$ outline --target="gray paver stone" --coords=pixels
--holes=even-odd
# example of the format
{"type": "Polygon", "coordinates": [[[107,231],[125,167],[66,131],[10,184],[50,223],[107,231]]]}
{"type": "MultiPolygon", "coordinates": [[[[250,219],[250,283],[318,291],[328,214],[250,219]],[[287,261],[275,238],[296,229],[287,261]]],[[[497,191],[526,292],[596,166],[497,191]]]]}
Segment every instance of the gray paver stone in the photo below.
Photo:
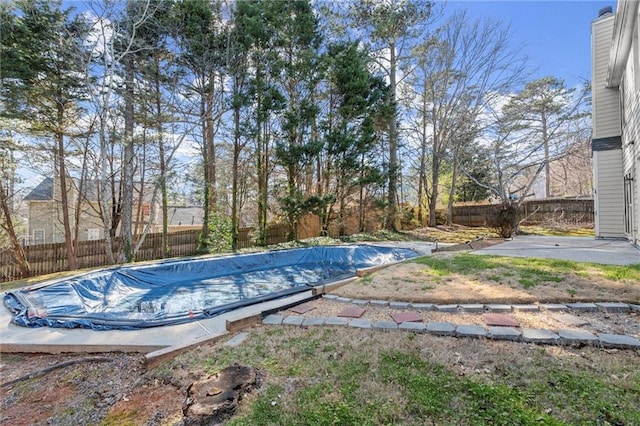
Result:
{"type": "Polygon", "coordinates": [[[359,328],[363,328],[370,329],[371,327],[371,321],[368,319],[364,319],[358,318],[360,319],[354,319],[347,324],[351,327],[359,328]]]}
{"type": "Polygon", "coordinates": [[[488,329],[487,337],[491,339],[501,340],[518,341],[521,336],[521,332],[514,328],[510,327],[494,326],[490,326],[488,329]]]}
{"type": "Polygon", "coordinates": [[[483,304],[462,304],[458,306],[464,311],[462,312],[473,313],[483,313],[485,308],[483,304]]]}
{"type": "Polygon", "coordinates": [[[426,326],[426,330],[430,333],[438,335],[447,336],[455,336],[455,327],[453,324],[446,322],[429,322],[426,326]]]}
{"type": "Polygon", "coordinates": [[[434,309],[434,304],[428,303],[411,303],[411,307],[417,310],[428,311],[430,311],[434,309]]]}
{"type": "Polygon", "coordinates": [[[435,305],[435,310],[441,312],[445,312],[454,313],[458,311],[458,305],[456,304],[449,304],[447,305],[435,305]]]}
{"type": "Polygon", "coordinates": [[[584,326],[589,324],[589,321],[586,320],[574,315],[566,313],[555,314],[551,315],[554,319],[567,325],[575,327],[579,327],[584,326]]]}
{"type": "Polygon", "coordinates": [[[534,304],[520,304],[516,305],[512,305],[513,310],[523,312],[535,312],[539,311],[539,306],[534,304]]]}
{"type": "Polygon", "coordinates": [[[348,319],[343,317],[327,317],[325,321],[325,325],[330,326],[344,326],[348,324],[348,319]]]}
{"type": "Polygon", "coordinates": [[[291,315],[292,316],[285,317],[282,322],[282,325],[284,325],[301,326],[305,318],[303,316],[291,315]]]}
{"type": "Polygon", "coordinates": [[[474,325],[458,325],[456,328],[456,336],[467,337],[473,337],[477,338],[482,337],[487,337],[487,331],[482,326],[474,325]]]}
{"type": "Polygon", "coordinates": [[[272,314],[265,317],[262,322],[265,325],[281,325],[283,321],[283,316],[274,314],[272,314]]]}
{"type": "Polygon", "coordinates": [[[625,335],[607,334],[600,334],[599,339],[601,344],[606,347],[621,348],[640,349],[640,340],[634,338],[630,336],[625,335]]]}
{"type": "Polygon", "coordinates": [[[550,311],[565,311],[569,309],[566,304],[543,304],[539,305],[544,309],[550,311]]]}
{"type": "Polygon", "coordinates": [[[557,334],[550,330],[544,329],[538,329],[524,328],[522,331],[522,340],[526,342],[534,343],[547,344],[552,344],[557,342],[560,338],[557,334]]]}
{"type": "Polygon", "coordinates": [[[341,303],[350,303],[354,300],[353,299],[345,297],[338,297],[335,299],[334,300],[341,303]]]}
{"type": "Polygon", "coordinates": [[[640,305],[631,304],[630,307],[631,310],[633,311],[640,312],[640,305]]]}
{"type": "Polygon", "coordinates": [[[389,305],[389,301],[383,300],[370,300],[370,304],[374,306],[387,306],[389,305]]]}
{"type": "Polygon", "coordinates": [[[247,338],[248,338],[249,334],[248,332],[241,332],[223,343],[223,346],[230,347],[236,347],[243,343],[247,338]]]}
{"type": "Polygon", "coordinates": [[[605,302],[597,303],[595,304],[601,311],[609,313],[626,313],[630,311],[630,305],[625,303],[605,302]]]}
{"type": "Polygon", "coordinates": [[[369,304],[369,300],[355,299],[351,302],[354,304],[358,306],[364,306],[369,304]]]}
{"type": "Polygon", "coordinates": [[[411,303],[407,302],[390,302],[389,305],[390,308],[397,309],[405,309],[409,307],[411,303]]]}
{"type": "Polygon", "coordinates": [[[595,303],[570,303],[566,305],[571,309],[576,311],[587,312],[595,311],[599,310],[595,303]]]}
{"type": "Polygon", "coordinates": [[[424,333],[426,329],[426,325],[424,323],[412,322],[403,322],[398,325],[398,329],[401,330],[408,331],[412,331],[418,333],[424,333]]]}
{"type": "Polygon", "coordinates": [[[490,304],[486,305],[487,310],[491,312],[511,312],[512,308],[511,305],[501,304],[490,304]]]}
{"type": "Polygon", "coordinates": [[[562,343],[571,344],[588,344],[593,343],[598,341],[598,337],[591,333],[585,330],[567,329],[558,329],[558,334],[562,343]]]}
{"type": "Polygon", "coordinates": [[[340,296],[333,294],[323,294],[322,298],[329,300],[334,300],[338,298],[340,296]]]}
{"type": "Polygon", "coordinates": [[[398,326],[394,321],[375,321],[377,322],[373,323],[372,328],[381,330],[386,331],[397,330],[398,326]]]}
{"type": "Polygon", "coordinates": [[[307,318],[303,321],[302,326],[320,326],[324,324],[326,318],[324,317],[311,317],[307,318]]]}

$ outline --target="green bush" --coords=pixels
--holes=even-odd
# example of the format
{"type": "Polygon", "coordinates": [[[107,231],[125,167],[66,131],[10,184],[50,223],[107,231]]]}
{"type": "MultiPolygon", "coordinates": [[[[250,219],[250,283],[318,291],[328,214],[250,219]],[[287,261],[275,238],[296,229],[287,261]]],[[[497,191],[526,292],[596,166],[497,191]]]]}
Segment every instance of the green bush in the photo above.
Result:
{"type": "Polygon", "coordinates": [[[230,217],[219,211],[210,212],[209,221],[209,230],[208,235],[202,234],[200,238],[200,252],[207,253],[219,253],[231,251],[231,244],[232,236],[231,221],[230,217]]]}

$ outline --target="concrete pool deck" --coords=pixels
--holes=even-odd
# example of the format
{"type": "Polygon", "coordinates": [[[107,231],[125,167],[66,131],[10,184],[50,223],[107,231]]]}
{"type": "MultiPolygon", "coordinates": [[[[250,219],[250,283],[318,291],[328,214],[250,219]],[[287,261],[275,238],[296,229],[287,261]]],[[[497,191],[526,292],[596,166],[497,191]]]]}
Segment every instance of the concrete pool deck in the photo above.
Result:
{"type": "MultiPolygon", "coordinates": [[[[310,290],[294,295],[237,309],[212,318],[183,324],[132,330],[117,330],[97,331],[82,329],[68,329],[44,327],[38,328],[26,328],[10,323],[11,314],[4,304],[0,304],[0,353],[22,352],[43,353],[78,352],[138,352],[147,354],[148,360],[159,359],[166,355],[235,333],[234,325],[246,320],[248,324],[259,323],[263,313],[276,311],[287,306],[298,304],[317,296],[310,290]]],[[[524,236],[487,248],[472,252],[476,254],[486,254],[522,257],[544,257],[620,265],[640,263],[640,250],[626,241],[610,240],[601,240],[585,237],[539,237],[524,236]]],[[[427,255],[435,246],[430,243],[420,242],[385,243],[378,244],[396,247],[410,248],[427,255]]],[[[315,291],[322,293],[322,288],[315,291]]]]}
{"type": "Polygon", "coordinates": [[[529,236],[518,236],[510,240],[496,245],[473,251],[474,254],[519,257],[529,257],[548,258],[616,265],[627,265],[640,263],[640,250],[628,241],[616,239],[598,239],[591,237],[529,236]]]}

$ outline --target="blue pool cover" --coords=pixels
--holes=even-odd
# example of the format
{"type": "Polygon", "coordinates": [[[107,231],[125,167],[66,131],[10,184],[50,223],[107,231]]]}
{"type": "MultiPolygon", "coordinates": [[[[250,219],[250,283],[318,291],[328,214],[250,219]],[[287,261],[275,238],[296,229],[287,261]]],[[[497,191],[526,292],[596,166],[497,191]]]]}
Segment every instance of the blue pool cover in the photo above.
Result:
{"type": "Polygon", "coordinates": [[[180,323],[211,317],[236,308],[304,291],[318,285],[356,275],[356,270],[395,262],[418,256],[414,250],[364,245],[326,246],[209,258],[201,258],[105,269],[6,293],[3,301],[13,314],[12,322],[21,326],[38,327],[88,328],[97,330],[114,329],[133,329],[180,323]]]}

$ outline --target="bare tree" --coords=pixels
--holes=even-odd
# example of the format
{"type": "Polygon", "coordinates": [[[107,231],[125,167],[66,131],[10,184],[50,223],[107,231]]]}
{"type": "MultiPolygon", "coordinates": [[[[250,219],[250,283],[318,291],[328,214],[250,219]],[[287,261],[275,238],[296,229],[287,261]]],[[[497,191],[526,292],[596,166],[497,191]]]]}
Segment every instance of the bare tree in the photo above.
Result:
{"type": "Polygon", "coordinates": [[[415,92],[414,104],[421,124],[420,139],[419,196],[423,193],[427,196],[429,207],[429,226],[436,226],[435,212],[440,192],[441,169],[445,161],[450,162],[453,172],[452,187],[455,187],[455,176],[457,172],[457,157],[462,144],[470,143],[483,125],[481,121],[484,109],[522,80],[525,60],[517,50],[511,47],[510,29],[493,21],[481,19],[471,20],[464,11],[453,15],[438,32],[435,40],[431,39],[415,49],[414,54],[419,58],[412,82],[415,92]],[[427,182],[426,165],[431,166],[430,186],[427,182]],[[425,158],[430,153],[430,162],[425,158]],[[430,191],[425,190],[429,185],[430,191]]]}
{"type": "Polygon", "coordinates": [[[563,80],[549,76],[529,82],[522,91],[510,99],[503,111],[509,120],[522,132],[526,132],[526,136],[543,151],[545,178],[544,198],[551,197],[551,180],[550,165],[553,158],[558,158],[565,151],[563,141],[570,139],[571,124],[582,119],[587,114],[583,111],[584,101],[591,89],[587,84],[579,91],[575,88],[568,88],[563,80]]]}
{"type": "Polygon", "coordinates": [[[0,140],[0,207],[1,211],[0,220],[0,229],[6,232],[17,264],[23,277],[27,277],[31,275],[30,267],[22,246],[17,236],[14,221],[14,210],[12,201],[14,197],[15,165],[15,159],[13,153],[17,147],[9,134],[7,138],[2,137],[0,140]]]}

